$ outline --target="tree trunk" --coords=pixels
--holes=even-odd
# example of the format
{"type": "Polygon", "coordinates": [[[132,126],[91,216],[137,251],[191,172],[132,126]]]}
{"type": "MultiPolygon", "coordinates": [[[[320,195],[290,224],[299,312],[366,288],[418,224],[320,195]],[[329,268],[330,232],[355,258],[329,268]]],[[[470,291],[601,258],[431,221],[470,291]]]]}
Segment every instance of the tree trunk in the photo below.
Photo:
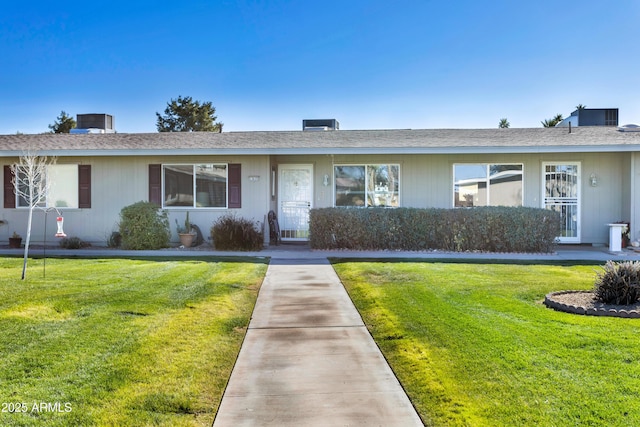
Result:
{"type": "Polygon", "coordinates": [[[22,275],[21,280],[25,280],[26,276],[26,272],[29,248],[31,232],[32,223],[33,209],[34,209],[32,205],[29,210],[28,221],[27,231],[27,235],[25,244],[24,255],[22,275]]]}

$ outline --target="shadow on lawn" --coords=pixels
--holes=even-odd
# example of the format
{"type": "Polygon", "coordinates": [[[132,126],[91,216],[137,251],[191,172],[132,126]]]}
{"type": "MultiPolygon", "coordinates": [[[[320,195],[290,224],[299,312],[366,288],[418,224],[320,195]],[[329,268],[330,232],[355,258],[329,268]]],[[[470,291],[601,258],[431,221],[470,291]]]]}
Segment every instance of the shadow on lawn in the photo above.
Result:
{"type": "MultiPolygon", "coordinates": [[[[268,265],[270,261],[270,257],[243,256],[239,255],[225,256],[189,255],[191,256],[151,256],[119,255],[115,254],[111,255],[79,255],[73,254],[57,255],[59,254],[51,255],[34,254],[29,256],[30,259],[121,259],[151,261],[162,262],[185,261],[216,262],[239,263],[246,263],[263,264],[268,265]]],[[[2,257],[11,258],[22,258],[23,254],[17,255],[2,255],[2,257]]]]}
{"type": "Polygon", "coordinates": [[[329,257],[330,264],[353,263],[439,263],[464,264],[498,264],[521,265],[539,265],[562,266],[595,265],[603,265],[604,262],[596,260],[542,260],[536,259],[532,260],[514,259],[486,258],[413,258],[409,257],[405,258],[386,258],[382,257],[360,258],[343,258],[329,257]]]}

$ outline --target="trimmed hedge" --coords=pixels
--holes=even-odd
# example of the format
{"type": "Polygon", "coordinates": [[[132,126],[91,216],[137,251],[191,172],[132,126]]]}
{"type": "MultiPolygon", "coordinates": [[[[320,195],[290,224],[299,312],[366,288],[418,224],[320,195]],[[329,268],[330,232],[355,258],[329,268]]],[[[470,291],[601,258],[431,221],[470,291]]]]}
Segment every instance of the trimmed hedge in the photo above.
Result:
{"type": "Polygon", "coordinates": [[[150,202],[141,201],[123,208],[120,213],[119,232],[121,236],[121,244],[123,249],[134,250],[154,250],[163,248],[169,246],[170,232],[167,212],[150,202]]]}
{"type": "Polygon", "coordinates": [[[310,213],[310,246],[314,249],[393,250],[435,250],[460,251],[513,252],[551,252],[560,232],[560,217],[558,213],[544,209],[520,207],[477,207],[468,209],[366,208],[332,208],[312,209],[310,213]]]}

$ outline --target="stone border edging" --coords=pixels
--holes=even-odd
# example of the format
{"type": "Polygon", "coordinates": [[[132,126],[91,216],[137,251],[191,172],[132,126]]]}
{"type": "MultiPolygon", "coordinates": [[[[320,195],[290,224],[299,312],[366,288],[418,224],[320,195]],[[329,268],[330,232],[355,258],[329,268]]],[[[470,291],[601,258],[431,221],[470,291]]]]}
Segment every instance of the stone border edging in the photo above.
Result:
{"type": "Polygon", "coordinates": [[[624,306],[597,303],[602,306],[588,307],[580,305],[568,304],[555,300],[554,299],[555,296],[577,293],[584,294],[594,294],[590,291],[559,291],[550,293],[545,296],[544,304],[548,307],[559,311],[576,314],[599,316],[604,316],[626,318],[640,318],[640,310],[636,309],[625,309],[624,306]]]}

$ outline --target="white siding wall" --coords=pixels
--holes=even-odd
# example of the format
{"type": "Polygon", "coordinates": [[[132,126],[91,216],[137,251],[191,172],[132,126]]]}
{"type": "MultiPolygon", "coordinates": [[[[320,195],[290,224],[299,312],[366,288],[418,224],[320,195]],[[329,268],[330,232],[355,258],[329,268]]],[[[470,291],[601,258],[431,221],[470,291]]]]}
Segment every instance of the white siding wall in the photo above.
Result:
{"type": "MultiPolygon", "coordinates": [[[[148,164],[219,162],[242,163],[242,209],[190,209],[190,220],[199,226],[207,238],[211,224],[222,215],[229,213],[262,222],[267,212],[277,206],[277,197],[271,198],[271,169],[282,163],[306,163],[314,165],[314,208],[333,206],[333,164],[362,164],[395,163],[400,165],[400,204],[404,207],[429,208],[451,208],[453,204],[453,163],[522,163],[524,167],[524,206],[541,207],[541,177],[543,162],[555,161],[580,162],[582,178],[582,242],[607,244],[608,238],[606,223],[623,220],[632,222],[632,238],[637,238],[640,226],[640,196],[631,193],[640,190],[640,156],[618,153],[559,154],[427,155],[366,155],[270,156],[136,157],[105,157],[61,158],[58,163],[82,163],[92,165],[92,208],[64,210],[65,230],[69,236],[77,236],[96,245],[104,245],[111,232],[116,230],[121,208],[141,200],[148,200],[148,164]],[[590,187],[588,178],[592,172],[598,176],[598,186],[590,187]],[[325,187],[322,182],[325,174],[330,176],[330,185],[325,187]],[[250,182],[248,176],[260,176],[257,182],[250,182]]],[[[24,236],[26,232],[26,211],[22,209],[5,209],[0,206],[0,218],[8,223],[0,227],[0,237],[4,242],[15,231],[24,236]]],[[[39,210],[35,215],[32,238],[35,243],[42,242],[44,214],[39,210]]],[[[187,208],[168,209],[173,239],[177,243],[174,218],[183,223],[187,208]]],[[[49,213],[47,242],[54,241],[55,213],[49,213]]],[[[18,159],[6,159],[5,165],[18,159]]]]}
{"type": "MultiPolygon", "coordinates": [[[[630,193],[631,155],[619,153],[577,153],[573,154],[555,153],[548,154],[404,155],[379,156],[375,155],[359,156],[355,155],[317,156],[307,157],[303,160],[296,156],[280,156],[273,159],[274,164],[283,163],[314,163],[315,179],[315,207],[333,207],[333,165],[339,164],[395,163],[400,164],[400,179],[401,207],[434,208],[451,208],[453,204],[453,164],[458,163],[520,163],[524,165],[523,206],[542,207],[542,162],[579,162],[581,166],[582,181],[581,185],[581,227],[583,243],[608,244],[608,229],[605,224],[616,221],[630,221],[632,207],[630,193]],[[594,172],[598,178],[598,186],[592,187],[589,183],[589,175],[594,172]],[[326,172],[331,178],[331,185],[327,188],[322,185],[322,178],[326,172]]],[[[640,158],[636,163],[636,188],[640,188],[640,158]]],[[[640,206],[636,214],[639,218],[632,222],[632,228],[640,231],[640,206]]]]}
{"type": "Polygon", "coordinates": [[[628,193],[624,194],[624,184],[629,182],[629,163],[628,156],[620,154],[592,154],[581,155],[582,165],[582,242],[608,244],[608,238],[609,229],[606,224],[613,222],[630,220],[629,206],[628,201],[629,197],[628,193]],[[599,183],[594,187],[590,186],[589,178],[592,173],[596,174],[599,183]]]}
{"type": "MultiPolygon", "coordinates": [[[[230,157],[226,156],[207,157],[100,157],[59,159],[57,163],[75,163],[90,164],[92,168],[92,207],[88,209],[70,209],[62,211],[64,218],[64,230],[68,236],[76,236],[95,245],[104,246],[112,231],[117,230],[120,210],[125,206],[141,201],[148,201],[149,183],[148,164],[225,162],[242,164],[242,209],[196,209],[176,208],[168,209],[173,241],[178,241],[174,219],[180,223],[184,222],[186,211],[190,210],[190,220],[201,228],[206,239],[208,238],[211,225],[220,216],[230,213],[242,217],[262,222],[269,208],[268,193],[269,183],[268,158],[263,156],[230,157]],[[248,176],[261,176],[257,182],[250,182],[248,176]]],[[[26,209],[5,209],[1,206],[0,219],[7,221],[7,225],[0,226],[0,238],[6,241],[13,232],[26,236],[26,209]]],[[[34,214],[34,220],[32,232],[32,243],[41,243],[44,239],[44,213],[37,209],[34,214]]],[[[55,211],[48,214],[46,239],[48,244],[55,242],[55,211]]],[[[4,163],[11,164],[11,160],[4,163]]]]}
{"type": "Polygon", "coordinates": [[[631,236],[632,240],[640,240],[640,153],[634,153],[629,155],[630,161],[630,168],[629,172],[630,178],[629,200],[630,206],[631,230],[631,236]]]}

